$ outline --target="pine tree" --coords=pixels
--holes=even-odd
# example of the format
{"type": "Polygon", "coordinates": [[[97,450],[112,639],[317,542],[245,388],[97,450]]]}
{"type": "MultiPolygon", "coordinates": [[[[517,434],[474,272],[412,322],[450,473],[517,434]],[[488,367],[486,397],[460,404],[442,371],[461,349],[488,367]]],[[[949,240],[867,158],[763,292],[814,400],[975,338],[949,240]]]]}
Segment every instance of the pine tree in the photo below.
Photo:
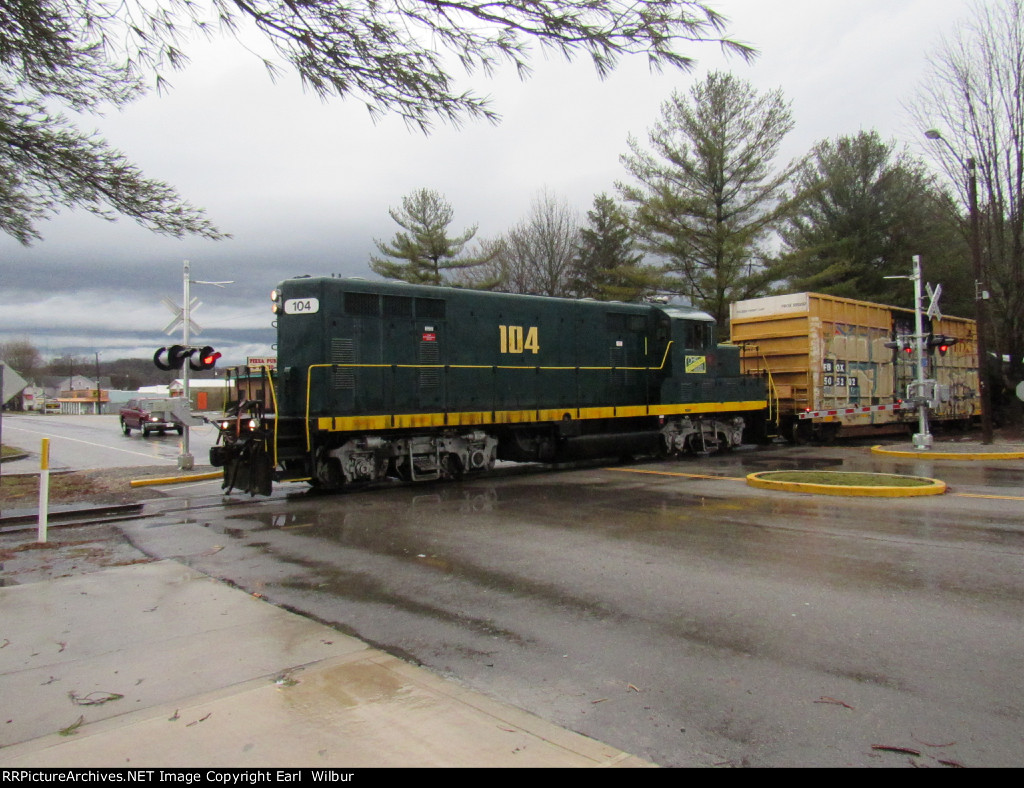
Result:
{"type": "Polygon", "coordinates": [[[463,256],[464,247],[476,235],[476,224],[455,237],[449,237],[448,228],[453,218],[453,209],[446,199],[436,191],[423,188],[403,198],[401,209],[390,209],[389,214],[403,230],[398,232],[390,242],[375,241],[376,246],[385,257],[371,257],[370,267],[376,273],[386,278],[403,280],[410,283],[440,285],[445,283],[445,272],[479,266],[488,261],[488,256],[463,256]]]}
{"type": "MultiPolygon", "coordinates": [[[[929,275],[954,272],[966,255],[967,247],[954,222],[942,211],[948,198],[940,193],[922,162],[881,139],[876,131],[862,131],[858,135],[819,142],[798,172],[794,186],[795,208],[781,229],[784,253],[771,267],[773,277],[787,281],[791,289],[913,307],[911,290],[898,291],[885,277],[906,275],[913,255],[921,255],[929,275]]],[[[963,295],[963,282],[945,278],[944,310],[954,304],[954,294],[963,295]]]]}
{"type": "Polygon", "coordinates": [[[638,184],[619,185],[624,199],[636,206],[635,220],[646,250],[662,258],[675,280],[674,287],[696,306],[710,312],[724,328],[731,302],[763,294],[769,280],[763,266],[768,256],[767,242],[787,208],[782,197],[794,166],[773,172],[773,163],[783,139],[793,126],[791,111],[780,90],[759,94],[750,84],[730,74],[715,72],[692,88],[689,97],[676,93],[662,107],[662,118],[649,134],[650,151],[631,138],[630,153],[621,159],[638,184]]]}
{"type": "Polygon", "coordinates": [[[633,229],[625,211],[608,194],[600,194],[595,197],[593,209],[587,213],[588,225],[581,228],[579,250],[572,269],[570,286],[575,296],[607,301],[636,301],[657,291],[661,281],[661,274],[656,267],[643,264],[644,256],[638,251],[633,229]]]}

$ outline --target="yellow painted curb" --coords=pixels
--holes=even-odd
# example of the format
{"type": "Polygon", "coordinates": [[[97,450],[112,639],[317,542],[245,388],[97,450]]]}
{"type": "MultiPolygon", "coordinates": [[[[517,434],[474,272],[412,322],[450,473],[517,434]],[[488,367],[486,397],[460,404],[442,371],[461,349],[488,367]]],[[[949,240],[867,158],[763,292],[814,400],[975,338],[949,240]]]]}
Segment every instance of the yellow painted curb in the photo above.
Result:
{"type": "Polygon", "coordinates": [[[129,483],[131,487],[136,487],[179,483],[208,480],[215,479],[224,477],[222,471],[184,476],[131,480],[129,483]]]}
{"type": "MultiPolygon", "coordinates": [[[[911,497],[944,494],[948,486],[939,480],[922,477],[911,477],[930,482],[930,484],[910,487],[881,486],[838,485],[781,481],[773,481],[762,477],[779,471],[769,472],[750,473],[746,478],[748,486],[766,489],[813,494],[841,496],[886,497],[911,497]]],[[[890,476],[894,474],[876,474],[882,476],[890,476]]],[[[843,472],[832,472],[839,476],[843,472]]]]}
{"type": "Polygon", "coordinates": [[[910,450],[886,449],[879,445],[871,448],[872,453],[893,456],[920,459],[982,460],[1001,460],[1024,459],[1024,451],[1018,452],[942,452],[910,450]]]}

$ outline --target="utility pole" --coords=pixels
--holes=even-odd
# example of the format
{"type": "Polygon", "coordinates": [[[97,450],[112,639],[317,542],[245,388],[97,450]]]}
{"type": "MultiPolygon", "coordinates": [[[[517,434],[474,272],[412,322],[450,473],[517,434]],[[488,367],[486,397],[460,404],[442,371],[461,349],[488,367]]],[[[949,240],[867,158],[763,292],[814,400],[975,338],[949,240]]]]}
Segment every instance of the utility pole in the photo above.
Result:
{"type": "Polygon", "coordinates": [[[95,414],[99,415],[101,411],[100,406],[101,393],[100,376],[99,351],[95,351],[96,365],[96,388],[95,386],[96,395],[95,414]]]}
{"type": "Polygon", "coordinates": [[[987,372],[988,368],[987,333],[987,301],[989,297],[986,274],[981,255],[976,166],[974,157],[968,159],[971,240],[971,252],[975,283],[975,310],[978,358],[978,378],[982,433],[982,443],[987,445],[993,443],[993,428],[991,414],[991,399],[987,372]]]}
{"type": "Polygon", "coordinates": [[[978,358],[978,383],[979,403],[982,432],[982,443],[987,445],[993,443],[992,409],[988,378],[987,323],[987,301],[989,297],[986,268],[983,261],[981,249],[977,183],[977,163],[975,157],[968,157],[965,162],[938,129],[929,129],[923,133],[928,139],[942,143],[954,158],[967,173],[970,229],[970,245],[975,287],[975,304],[976,338],[978,358]]]}

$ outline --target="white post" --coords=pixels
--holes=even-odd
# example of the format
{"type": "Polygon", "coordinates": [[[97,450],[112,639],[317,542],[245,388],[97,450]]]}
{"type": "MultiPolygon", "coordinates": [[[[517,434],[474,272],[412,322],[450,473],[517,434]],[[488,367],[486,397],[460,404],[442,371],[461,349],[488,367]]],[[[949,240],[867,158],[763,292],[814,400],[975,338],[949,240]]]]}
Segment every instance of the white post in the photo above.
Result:
{"type": "MultiPolygon", "coordinates": [[[[190,283],[190,262],[186,259],[183,264],[183,344],[186,348],[190,348],[190,327],[191,321],[190,312],[191,308],[190,283]]],[[[194,466],[194,458],[190,451],[190,425],[185,424],[182,431],[181,453],[178,459],[178,466],[180,470],[192,470],[194,466]]],[[[189,362],[188,358],[182,368],[183,372],[183,387],[186,404],[190,404],[189,373],[189,362]]]]}
{"type": "Polygon", "coordinates": [[[43,437],[41,447],[41,464],[39,480],[39,497],[37,542],[46,544],[47,538],[48,516],[49,461],[49,439],[43,437]]]}
{"type": "Polygon", "coordinates": [[[913,259],[914,268],[912,277],[914,284],[915,314],[915,330],[916,376],[918,387],[918,394],[919,432],[912,437],[916,449],[930,449],[932,445],[932,436],[929,431],[928,416],[928,405],[925,399],[925,375],[924,366],[925,362],[924,353],[925,337],[923,331],[923,319],[921,306],[922,296],[920,256],[914,254],[913,259]]]}

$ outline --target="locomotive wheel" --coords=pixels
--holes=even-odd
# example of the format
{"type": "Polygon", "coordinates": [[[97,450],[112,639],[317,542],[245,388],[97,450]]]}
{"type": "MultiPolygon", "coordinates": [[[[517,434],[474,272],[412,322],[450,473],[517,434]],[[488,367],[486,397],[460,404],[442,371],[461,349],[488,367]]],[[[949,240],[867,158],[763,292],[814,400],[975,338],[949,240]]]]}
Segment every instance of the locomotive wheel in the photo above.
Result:
{"type": "Polygon", "coordinates": [[[407,482],[411,481],[410,467],[407,459],[403,457],[394,459],[391,466],[391,474],[402,481],[407,482]]]}
{"type": "Polygon", "coordinates": [[[465,474],[465,470],[462,462],[458,455],[453,453],[449,453],[443,456],[442,462],[447,476],[454,480],[462,480],[465,474]]]}

